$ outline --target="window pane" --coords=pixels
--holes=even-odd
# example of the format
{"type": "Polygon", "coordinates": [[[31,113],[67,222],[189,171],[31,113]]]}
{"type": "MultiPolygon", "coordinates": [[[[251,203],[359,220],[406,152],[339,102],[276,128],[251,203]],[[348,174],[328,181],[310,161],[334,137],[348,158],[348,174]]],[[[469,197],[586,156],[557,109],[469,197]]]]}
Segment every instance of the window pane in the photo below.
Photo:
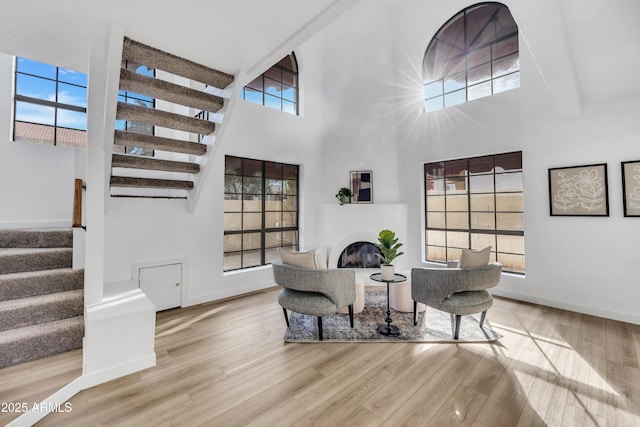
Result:
{"type": "Polygon", "coordinates": [[[243,220],[242,229],[245,230],[256,230],[262,228],[262,213],[244,213],[242,216],[243,220]]]}
{"type": "Polygon", "coordinates": [[[496,251],[496,236],[492,234],[476,233],[471,233],[471,247],[477,249],[482,249],[488,246],[492,246],[492,251],[496,251]]]}
{"type": "Polygon", "coordinates": [[[241,212],[242,208],[242,202],[240,196],[237,194],[225,194],[224,207],[224,212],[241,212]]]}
{"type": "Polygon", "coordinates": [[[51,79],[56,79],[56,67],[51,65],[35,61],[30,60],[26,58],[19,57],[17,60],[17,71],[27,73],[44,77],[51,79]]]}
{"type": "Polygon", "coordinates": [[[496,191],[501,192],[510,191],[508,192],[517,191],[522,191],[523,187],[522,182],[522,172],[516,172],[513,173],[496,174],[495,178],[496,180],[496,191]]]}
{"type": "Polygon", "coordinates": [[[296,210],[297,208],[297,198],[294,196],[284,196],[283,199],[283,210],[296,210]]]}
{"type": "Polygon", "coordinates": [[[259,249],[261,246],[261,233],[246,233],[242,235],[242,240],[243,250],[245,251],[253,249],[259,249]]]}
{"type": "Polygon", "coordinates": [[[493,76],[494,78],[513,73],[519,70],[519,54],[515,53],[499,59],[494,61],[493,62],[493,76]]]}
{"type": "Polygon", "coordinates": [[[263,79],[262,75],[251,82],[245,87],[248,88],[254,89],[254,91],[263,91],[263,79]]]}
{"type": "Polygon", "coordinates": [[[482,98],[488,96],[492,94],[492,81],[488,81],[483,83],[468,87],[468,99],[469,101],[482,98]]]}
{"type": "MultiPolygon", "coordinates": [[[[284,164],[282,169],[283,173],[283,178],[285,179],[294,180],[291,182],[295,182],[296,179],[297,181],[298,172],[298,168],[297,166],[289,165],[284,164]]],[[[291,187],[295,187],[295,185],[291,187]]]]}
{"type": "Polygon", "coordinates": [[[427,196],[426,202],[426,206],[428,211],[444,211],[445,209],[445,197],[441,196],[427,196]]]}
{"type": "Polygon", "coordinates": [[[524,236],[517,236],[501,235],[497,235],[497,250],[500,252],[505,252],[519,254],[524,254],[524,236]]]}
{"type": "Polygon", "coordinates": [[[286,211],[282,213],[282,227],[293,227],[297,226],[297,212],[286,211]]]}
{"type": "Polygon", "coordinates": [[[449,211],[468,211],[468,198],[466,194],[458,195],[460,194],[447,194],[446,199],[446,209],[449,211]]]}
{"type": "Polygon", "coordinates": [[[58,88],[58,102],[60,103],[72,105],[86,108],[87,104],[87,92],[86,88],[82,88],[77,86],[59,83],[58,88]]]}
{"type": "Polygon", "coordinates": [[[242,257],[241,253],[225,253],[224,256],[223,267],[225,271],[231,270],[238,269],[242,267],[242,257]]]}
{"type": "Polygon", "coordinates": [[[501,230],[517,230],[519,231],[524,229],[523,218],[523,213],[497,213],[497,228],[501,230]]]}
{"type": "Polygon", "coordinates": [[[495,230],[495,218],[494,213],[471,213],[471,227],[475,229],[482,229],[495,230]]]}
{"type": "Polygon", "coordinates": [[[439,194],[444,194],[445,184],[444,179],[434,179],[428,177],[426,180],[426,188],[428,196],[439,194]]]}
{"type": "Polygon", "coordinates": [[[428,99],[443,94],[443,84],[442,80],[439,80],[425,85],[424,88],[424,99],[428,99]]]}
{"type": "Polygon", "coordinates": [[[225,173],[227,174],[242,175],[242,159],[240,158],[229,156],[225,156],[225,173]]]}
{"type": "Polygon", "coordinates": [[[522,212],[524,209],[523,201],[523,197],[522,193],[503,193],[499,194],[496,194],[496,211],[517,212],[522,212]]]}
{"type": "Polygon", "coordinates": [[[497,259],[503,266],[503,271],[508,271],[513,272],[524,273],[526,268],[525,261],[525,257],[522,255],[507,254],[497,253],[497,259]]]}
{"type": "Polygon", "coordinates": [[[242,253],[243,257],[242,268],[252,267],[261,265],[261,254],[259,250],[255,250],[253,251],[246,251],[242,253]]]}
{"type": "Polygon", "coordinates": [[[261,91],[257,91],[253,89],[245,87],[243,90],[243,98],[248,101],[259,104],[263,104],[263,94],[261,91]]]}
{"type": "Polygon", "coordinates": [[[488,63],[469,69],[468,74],[468,85],[473,85],[491,79],[491,65],[492,64],[488,63]]]}
{"type": "Polygon", "coordinates": [[[511,171],[517,171],[522,169],[522,152],[515,152],[513,153],[508,153],[497,155],[495,157],[496,172],[511,171]]]}
{"type": "Polygon", "coordinates": [[[446,262],[446,250],[444,247],[428,246],[427,247],[427,252],[426,256],[427,260],[439,262],[446,262]]]}
{"type": "MultiPolygon", "coordinates": [[[[55,123],[55,108],[38,105],[25,102],[16,102],[15,120],[20,121],[53,126],[55,123]]],[[[33,136],[37,139],[43,139],[37,134],[33,136]]],[[[53,141],[53,131],[52,131],[50,140],[53,141]]]]}
{"type": "Polygon", "coordinates": [[[284,246],[288,246],[297,245],[298,243],[298,232],[296,231],[285,231],[287,232],[282,232],[282,245],[284,246]]]}
{"type": "Polygon", "coordinates": [[[16,121],[15,124],[14,140],[27,139],[32,142],[47,143],[52,143],[54,139],[54,132],[55,128],[52,126],[27,123],[16,121]]]}
{"type": "Polygon", "coordinates": [[[499,58],[519,51],[518,44],[518,36],[516,32],[513,36],[499,42],[492,44],[492,54],[493,58],[499,58]]]}
{"type": "Polygon", "coordinates": [[[465,87],[466,81],[464,72],[463,72],[445,77],[444,82],[444,89],[445,93],[452,92],[460,89],[465,87]]]}
{"type": "Polygon", "coordinates": [[[446,216],[447,224],[447,228],[452,229],[468,229],[469,225],[469,217],[467,212],[458,213],[454,212],[447,212],[446,216]]]}
{"type": "Polygon", "coordinates": [[[268,228],[274,228],[281,227],[282,225],[282,213],[280,212],[266,212],[265,215],[265,227],[268,228]]]}
{"type": "Polygon", "coordinates": [[[482,64],[489,63],[491,60],[491,53],[490,46],[486,46],[483,48],[469,51],[467,55],[467,67],[472,68],[482,64]]]}
{"type": "Polygon", "coordinates": [[[266,201],[265,199],[265,210],[268,211],[282,211],[283,202],[282,201],[282,196],[268,196],[266,201]]]}
{"type": "Polygon", "coordinates": [[[265,181],[265,194],[275,195],[279,194],[283,194],[283,192],[284,182],[280,179],[271,179],[267,178],[265,181]]]}
{"type": "Polygon", "coordinates": [[[280,252],[279,248],[268,248],[266,249],[265,250],[265,262],[266,264],[270,264],[277,261],[280,261],[281,257],[280,256],[280,252]]]}
{"type": "Polygon", "coordinates": [[[285,85],[282,85],[282,98],[286,100],[291,101],[293,104],[296,100],[296,89],[293,87],[285,85]]]}
{"type": "Polygon", "coordinates": [[[242,193],[242,177],[235,175],[225,175],[225,193],[242,193]]]}
{"type": "Polygon", "coordinates": [[[520,85],[520,73],[519,72],[512,74],[493,80],[493,90],[494,94],[518,88],[520,85]]]}
{"type": "Polygon", "coordinates": [[[82,112],[77,112],[63,109],[59,108],[58,111],[57,122],[57,126],[81,130],[86,130],[86,113],[82,112]]]}
{"type": "Polygon", "coordinates": [[[240,213],[224,213],[224,231],[236,231],[242,229],[242,217],[240,213]]]}
{"type": "Polygon", "coordinates": [[[86,130],[81,130],[62,128],[58,127],[56,130],[56,144],[71,147],[81,148],[86,146],[86,130]]]}
{"type": "Polygon", "coordinates": [[[283,190],[284,194],[290,195],[294,195],[297,194],[297,181],[295,180],[285,180],[284,182],[284,186],[283,190]]]}
{"type": "Polygon", "coordinates": [[[243,179],[243,192],[246,194],[258,194],[258,195],[262,193],[262,177],[254,177],[244,176],[243,179]]]}
{"type": "Polygon", "coordinates": [[[282,233],[280,232],[268,232],[270,233],[265,233],[265,247],[269,248],[280,247],[282,242],[282,233]]]}
{"type": "Polygon", "coordinates": [[[427,212],[426,223],[428,228],[445,228],[446,226],[445,217],[445,213],[427,212]]]}
{"type": "Polygon", "coordinates": [[[243,205],[243,211],[248,212],[262,212],[262,195],[248,196],[245,195],[242,203],[243,205]]]}
{"type": "Polygon", "coordinates": [[[425,101],[425,111],[428,112],[439,110],[444,108],[443,101],[444,103],[444,97],[440,96],[439,97],[433,98],[425,101]]]}
{"type": "Polygon", "coordinates": [[[224,236],[224,241],[223,248],[224,252],[231,252],[238,251],[242,250],[242,234],[231,234],[224,236]]]}
{"type": "Polygon", "coordinates": [[[475,212],[493,212],[495,209],[494,194],[493,193],[489,194],[475,194],[471,195],[471,210],[475,212]]]}
{"type": "Polygon", "coordinates": [[[56,100],[56,85],[55,81],[45,79],[21,74],[16,74],[17,83],[16,92],[17,94],[34,98],[55,102],[56,100]]]}
{"type": "Polygon", "coordinates": [[[445,231],[437,230],[426,230],[427,241],[432,245],[441,246],[446,246],[446,233],[445,231]]]}
{"type": "Polygon", "coordinates": [[[279,67],[273,66],[264,73],[265,76],[271,79],[276,81],[281,82],[282,80],[281,68],[279,67]]]}
{"type": "Polygon", "coordinates": [[[283,165],[279,163],[271,162],[265,162],[265,166],[264,167],[265,171],[265,175],[267,178],[271,178],[282,179],[283,169],[283,165]]]}
{"type": "Polygon", "coordinates": [[[470,190],[472,193],[489,192],[493,193],[494,189],[494,175],[492,174],[490,175],[475,175],[470,177],[470,190]]]}
{"type": "Polygon", "coordinates": [[[452,261],[460,259],[461,249],[457,248],[453,248],[451,247],[447,249],[447,257],[446,261],[452,261]]]}
{"type": "Polygon", "coordinates": [[[297,105],[294,103],[284,100],[282,102],[282,111],[283,111],[290,114],[296,115],[297,113],[297,105]]]}
{"type": "Polygon", "coordinates": [[[270,108],[274,109],[281,110],[281,108],[282,102],[280,98],[265,94],[264,99],[264,105],[270,108]]]}
{"type": "Polygon", "coordinates": [[[294,87],[297,86],[296,77],[295,79],[295,74],[291,72],[286,70],[282,70],[282,80],[283,84],[294,87]]]}
{"type": "Polygon", "coordinates": [[[271,79],[265,77],[264,82],[265,88],[265,92],[272,95],[281,97],[282,87],[281,82],[279,81],[275,81],[271,79]]]}
{"type": "Polygon", "coordinates": [[[466,102],[466,91],[467,90],[463,89],[456,92],[453,92],[446,95],[445,96],[444,103],[445,101],[445,107],[448,107],[460,104],[466,102]]]}

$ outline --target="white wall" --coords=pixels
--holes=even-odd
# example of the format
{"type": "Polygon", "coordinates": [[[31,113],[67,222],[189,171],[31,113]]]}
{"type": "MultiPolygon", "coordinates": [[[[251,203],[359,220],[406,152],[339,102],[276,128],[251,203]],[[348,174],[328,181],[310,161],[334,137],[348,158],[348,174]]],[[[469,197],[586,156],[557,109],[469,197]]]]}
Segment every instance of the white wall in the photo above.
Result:
{"type": "Polygon", "coordinates": [[[640,159],[638,148],[640,95],[632,92],[625,98],[584,103],[577,85],[569,48],[557,5],[509,1],[511,9],[520,27],[521,88],[439,112],[424,114],[422,104],[422,59],[430,39],[446,20],[473,2],[429,2],[404,0],[387,4],[364,2],[342,16],[321,34],[326,47],[324,58],[326,104],[334,111],[326,113],[330,126],[323,136],[324,183],[322,201],[330,201],[340,185],[347,182],[348,170],[373,169],[375,203],[399,202],[408,205],[408,238],[405,244],[408,261],[412,266],[429,265],[423,262],[423,223],[422,165],[426,162],[519,150],[523,150],[525,202],[526,277],[504,274],[496,294],[640,324],[637,306],[640,292],[634,272],[638,259],[637,238],[640,232],[640,220],[623,217],[620,175],[620,161],[640,159]],[[549,217],[547,168],[608,162],[610,216],[606,218],[549,217]]]}
{"type": "Polygon", "coordinates": [[[0,53],[0,101],[0,140],[0,227],[5,228],[64,226],[70,226],[73,203],[75,149],[49,146],[32,143],[15,143],[11,141],[12,113],[13,56],[0,53]]]}

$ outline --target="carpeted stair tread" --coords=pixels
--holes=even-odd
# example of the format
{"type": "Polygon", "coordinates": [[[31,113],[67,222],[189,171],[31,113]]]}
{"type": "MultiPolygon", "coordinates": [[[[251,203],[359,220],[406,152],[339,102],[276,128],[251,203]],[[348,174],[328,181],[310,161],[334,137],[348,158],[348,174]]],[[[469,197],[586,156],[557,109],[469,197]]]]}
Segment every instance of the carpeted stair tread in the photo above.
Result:
{"type": "Polygon", "coordinates": [[[18,247],[25,248],[40,248],[63,247],[70,248],[73,244],[73,233],[71,229],[55,228],[44,228],[40,229],[6,229],[0,230],[0,248],[14,248],[18,247]]]}
{"type": "Polygon", "coordinates": [[[120,120],[125,120],[189,132],[202,135],[207,135],[211,133],[215,130],[215,123],[209,121],[151,108],[122,102],[118,102],[116,114],[116,118],[120,120]]]}
{"type": "Polygon", "coordinates": [[[20,272],[0,275],[0,301],[12,300],[34,296],[66,291],[76,289],[82,289],[84,284],[84,270],[73,270],[70,268],[46,270],[27,272],[20,272]]]}
{"type": "Polygon", "coordinates": [[[206,145],[189,141],[180,140],[131,132],[116,130],[114,136],[114,144],[122,146],[133,146],[171,152],[196,155],[204,155],[207,149],[206,145]]]}
{"type": "Polygon", "coordinates": [[[84,334],[84,319],[82,315],[69,318],[0,332],[0,368],[6,367],[64,352],[81,348],[84,334]]]}
{"type": "Polygon", "coordinates": [[[170,189],[181,190],[189,190],[193,189],[193,181],[174,180],[128,177],[112,176],[110,181],[111,187],[121,187],[144,188],[170,189]]]}
{"type": "Polygon", "coordinates": [[[132,168],[139,169],[190,173],[194,174],[199,172],[200,168],[199,164],[195,163],[159,159],[141,156],[118,154],[113,154],[112,159],[112,167],[132,168]]]}
{"type": "Polygon", "coordinates": [[[145,65],[149,68],[154,68],[166,71],[179,76],[185,77],[222,89],[229,85],[234,79],[232,75],[219,71],[163,51],[154,48],[135,41],[125,37],[123,44],[123,59],[145,65]]]}
{"type": "Polygon", "coordinates": [[[213,112],[220,110],[223,106],[223,99],[217,96],[173,83],[155,78],[146,76],[126,69],[121,69],[120,82],[120,90],[130,91],[136,93],[178,104],[196,109],[213,112]]]}
{"type": "Polygon", "coordinates": [[[72,248],[2,248],[0,251],[0,274],[5,274],[28,271],[32,271],[63,268],[68,268],[72,266],[72,248]]]}
{"type": "Polygon", "coordinates": [[[74,290],[5,301],[0,302],[0,331],[3,331],[31,326],[31,325],[44,323],[82,315],[84,310],[83,295],[83,289],[74,290]]]}

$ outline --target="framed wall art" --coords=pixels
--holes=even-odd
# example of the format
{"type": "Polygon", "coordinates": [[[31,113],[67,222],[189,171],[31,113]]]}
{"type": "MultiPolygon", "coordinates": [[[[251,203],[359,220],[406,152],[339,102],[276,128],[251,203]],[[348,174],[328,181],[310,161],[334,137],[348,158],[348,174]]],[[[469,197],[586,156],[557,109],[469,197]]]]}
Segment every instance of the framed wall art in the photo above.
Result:
{"type": "Polygon", "coordinates": [[[550,168],[548,172],[549,182],[550,216],[609,216],[607,169],[607,163],[590,165],[555,168],[550,168]]]}
{"type": "Polygon", "coordinates": [[[353,203],[373,203],[373,194],[372,171],[368,170],[369,171],[351,171],[351,190],[353,194],[353,203]]]}
{"type": "Polygon", "coordinates": [[[625,217],[640,217],[640,160],[635,161],[621,162],[623,198],[624,214],[625,217]]]}

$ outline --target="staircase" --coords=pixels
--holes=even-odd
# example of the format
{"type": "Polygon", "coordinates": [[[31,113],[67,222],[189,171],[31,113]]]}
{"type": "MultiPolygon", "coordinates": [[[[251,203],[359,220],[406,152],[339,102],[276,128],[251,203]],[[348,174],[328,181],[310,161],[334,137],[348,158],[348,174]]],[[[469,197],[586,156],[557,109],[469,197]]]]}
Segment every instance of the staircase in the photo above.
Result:
{"type": "Polygon", "coordinates": [[[37,230],[0,230],[0,368],[10,366],[82,347],[84,332],[83,270],[72,270],[72,231],[68,229],[41,229],[37,230]]]}
{"type": "Polygon", "coordinates": [[[198,142],[205,135],[213,134],[217,124],[207,119],[210,113],[215,113],[224,107],[224,98],[211,92],[228,96],[223,89],[233,82],[233,76],[210,68],[125,38],[123,46],[122,63],[119,86],[120,92],[124,91],[162,101],[164,109],[154,108],[127,102],[118,102],[115,119],[137,124],[129,130],[115,130],[110,183],[111,197],[187,198],[188,192],[194,188],[194,175],[201,171],[197,158],[206,154],[208,145],[198,142]],[[149,69],[166,72],[178,77],[178,79],[161,79],[139,74],[129,68],[143,64],[149,69]],[[136,147],[149,151],[153,150],[153,157],[128,154],[124,147],[136,147]],[[134,131],[141,128],[146,129],[155,128],[154,135],[134,131]],[[156,135],[174,135],[178,130],[182,136],[185,132],[189,137],[176,138],[156,135]],[[188,86],[174,83],[167,80],[181,80],[187,78],[188,86]],[[175,113],[179,110],[186,114],[175,113]]]}

